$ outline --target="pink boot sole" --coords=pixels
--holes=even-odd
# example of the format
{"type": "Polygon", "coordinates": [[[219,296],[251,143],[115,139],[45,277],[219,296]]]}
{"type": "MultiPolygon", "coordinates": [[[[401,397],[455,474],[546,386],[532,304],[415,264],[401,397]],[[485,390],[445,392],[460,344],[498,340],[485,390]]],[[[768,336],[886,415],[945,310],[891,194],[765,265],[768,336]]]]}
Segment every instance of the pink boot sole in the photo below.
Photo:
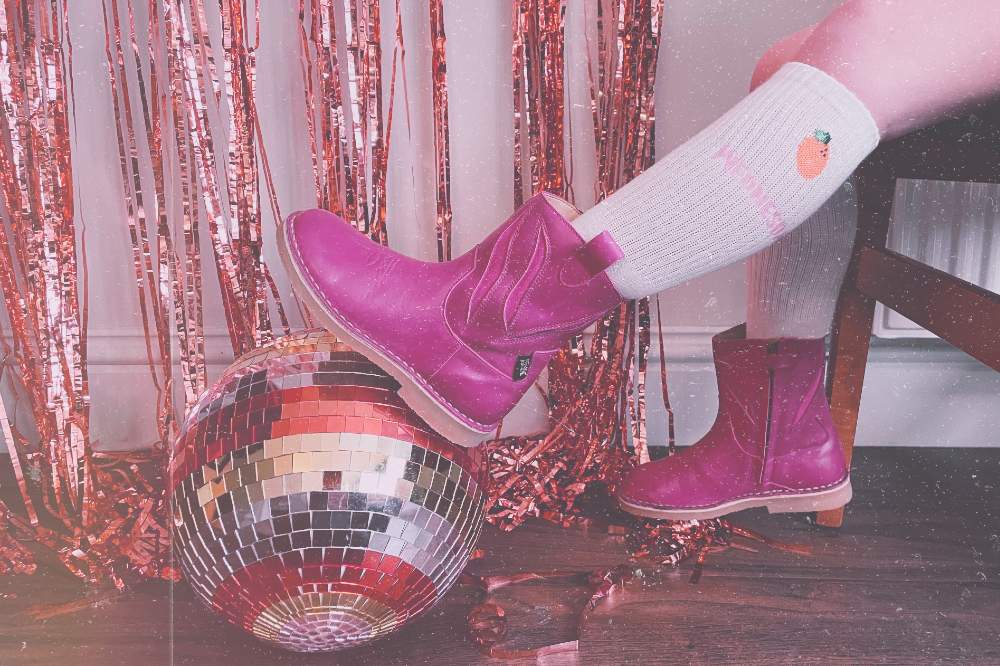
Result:
{"type": "Polygon", "coordinates": [[[632,514],[660,520],[705,520],[722,516],[749,508],[766,508],[769,513],[793,513],[822,511],[839,508],[847,504],[852,499],[852,489],[849,477],[834,487],[814,492],[763,496],[754,496],[737,499],[709,507],[662,509],[631,503],[622,499],[618,500],[623,509],[632,514]]]}

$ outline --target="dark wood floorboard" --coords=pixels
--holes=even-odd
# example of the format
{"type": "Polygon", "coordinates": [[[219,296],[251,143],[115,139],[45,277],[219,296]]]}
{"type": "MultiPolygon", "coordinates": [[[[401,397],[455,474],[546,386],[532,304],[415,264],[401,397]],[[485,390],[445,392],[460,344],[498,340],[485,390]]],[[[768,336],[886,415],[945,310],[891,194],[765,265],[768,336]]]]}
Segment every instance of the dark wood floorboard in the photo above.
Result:
{"type": "MultiPolygon", "coordinates": [[[[1000,450],[861,449],[855,453],[855,495],[842,530],[832,531],[810,526],[802,517],[751,512],[737,515],[733,521],[777,539],[811,545],[815,554],[805,557],[762,548],[757,554],[733,550],[711,556],[700,582],[690,583],[691,563],[675,569],[652,570],[600,606],[586,625],[577,657],[549,658],[544,664],[623,664],[724,663],[749,664],[916,664],[933,663],[1000,664],[1000,450]]],[[[495,663],[481,657],[465,638],[464,617],[476,597],[469,589],[456,588],[436,611],[383,642],[334,656],[290,654],[257,643],[204,609],[185,585],[147,584],[102,606],[40,622],[30,620],[24,610],[33,604],[71,600],[81,592],[77,581],[51,568],[32,577],[0,578],[0,665],[57,664],[237,664],[241,666],[300,664],[464,664],[495,663]]],[[[565,531],[537,522],[508,535],[489,531],[481,544],[490,552],[479,568],[496,573],[546,569],[586,570],[624,562],[624,545],[605,534],[565,531]]],[[[502,589],[494,598],[507,608],[516,646],[525,647],[571,638],[574,617],[584,598],[584,590],[567,582],[546,581],[502,589]]]]}

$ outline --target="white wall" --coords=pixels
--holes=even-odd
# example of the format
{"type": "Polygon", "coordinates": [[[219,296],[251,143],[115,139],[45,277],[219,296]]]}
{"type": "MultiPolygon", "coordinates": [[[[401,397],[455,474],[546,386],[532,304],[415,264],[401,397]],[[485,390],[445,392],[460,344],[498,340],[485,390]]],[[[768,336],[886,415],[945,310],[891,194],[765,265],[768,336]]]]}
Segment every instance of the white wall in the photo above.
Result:
{"type": "MultiPolygon", "coordinates": [[[[73,32],[78,121],[73,165],[79,185],[78,209],[86,226],[90,278],[92,430],[99,448],[129,449],[146,445],[154,438],[152,388],[145,364],[105,68],[100,0],[69,2],[73,32]]],[[[450,0],[445,3],[449,80],[455,253],[470,248],[510,213],[512,198],[511,160],[510,3],[503,0],[450,0]]],[[[667,3],[657,85],[657,150],[660,156],[699,130],[744,95],[755,61],[775,39],[818,20],[836,0],[673,0],[667,3]]],[[[995,377],[961,356],[937,351],[903,352],[903,361],[889,351],[877,354],[865,403],[860,443],[979,445],[997,441],[1000,387],[995,377]]],[[[403,2],[411,125],[407,128],[402,85],[398,85],[390,170],[389,235],[393,248],[423,258],[434,257],[434,201],[426,2],[403,2]]],[[[692,441],[707,428],[715,409],[714,376],[707,355],[710,334],[744,319],[743,271],[738,265],[703,277],[663,295],[671,385],[681,444],[692,441]]],[[[302,107],[296,12],[291,2],[265,2],[258,74],[258,107],[282,211],[314,205],[302,107]]],[[[569,0],[567,58],[575,134],[575,185],[580,205],[592,204],[593,152],[585,75],[583,0],[569,0]]],[[[209,357],[216,375],[228,358],[228,343],[213,271],[204,271],[209,357]]],[[[392,54],[395,3],[383,2],[383,61],[388,75],[392,54]]],[[[651,436],[662,437],[662,413],[655,411],[657,383],[651,367],[651,436]]],[[[288,289],[271,241],[266,253],[284,294],[288,289]]],[[[274,228],[265,211],[265,229],[274,228]]]]}

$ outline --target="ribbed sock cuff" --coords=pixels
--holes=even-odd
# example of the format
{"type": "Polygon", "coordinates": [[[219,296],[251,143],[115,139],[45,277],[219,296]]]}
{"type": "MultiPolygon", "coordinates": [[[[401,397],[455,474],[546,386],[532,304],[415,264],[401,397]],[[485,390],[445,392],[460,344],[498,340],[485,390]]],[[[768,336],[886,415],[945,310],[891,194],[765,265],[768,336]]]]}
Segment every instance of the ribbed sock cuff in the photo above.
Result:
{"type": "Polygon", "coordinates": [[[625,298],[646,296],[754,254],[803,222],[832,194],[879,142],[879,130],[867,108],[849,89],[824,72],[807,64],[790,62],[718,120],[575,221],[576,228],[586,240],[607,229],[622,248],[626,256],[608,270],[609,277],[625,298]]]}

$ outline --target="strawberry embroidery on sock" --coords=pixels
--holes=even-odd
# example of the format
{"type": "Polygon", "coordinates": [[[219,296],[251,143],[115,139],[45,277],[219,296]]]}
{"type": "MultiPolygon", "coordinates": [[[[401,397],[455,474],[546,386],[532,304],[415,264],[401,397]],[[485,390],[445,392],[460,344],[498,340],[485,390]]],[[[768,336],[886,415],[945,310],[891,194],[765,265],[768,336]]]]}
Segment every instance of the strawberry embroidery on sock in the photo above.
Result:
{"type": "Polygon", "coordinates": [[[798,145],[796,160],[798,171],[803,178],[810,180],[820,175],[825,168],[829,160],[831,135],[824,130],[816,129],[813,135],[805,137],[798,145]]]}

